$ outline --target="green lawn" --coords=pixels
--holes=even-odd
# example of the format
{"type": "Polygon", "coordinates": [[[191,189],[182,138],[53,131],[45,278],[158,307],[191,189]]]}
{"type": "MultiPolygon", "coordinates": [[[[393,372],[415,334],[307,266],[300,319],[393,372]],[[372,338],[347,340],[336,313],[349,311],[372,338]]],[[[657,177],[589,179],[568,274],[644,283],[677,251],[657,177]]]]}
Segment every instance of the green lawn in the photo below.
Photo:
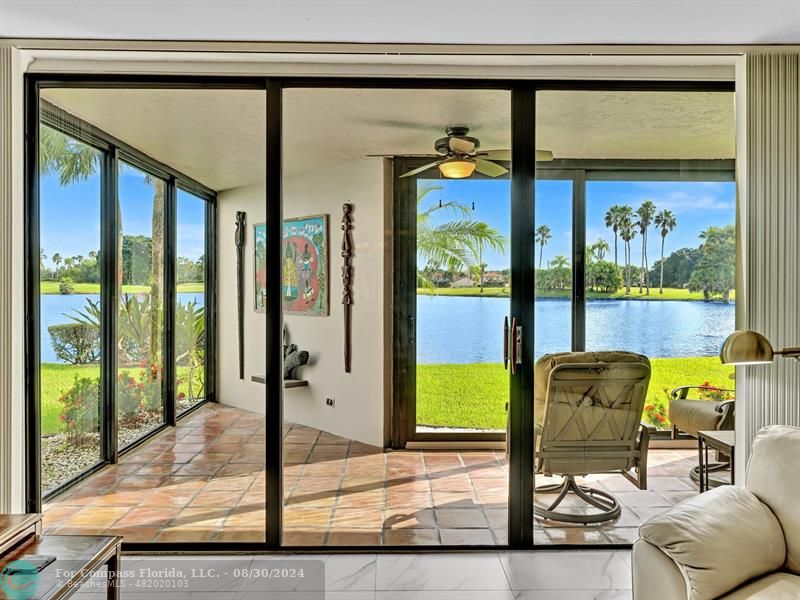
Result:
{"type": "MultiPolygon", "coordinates": [[[[73,283],[74,294],[100,294],[100,283],[73,283]]],[[[177,292],[184,292],[201,293],[205,291],[204,283],[184,283],[177,286],[177,292]]],[[[40,284],[40,294],[60,294],[58,281],[42,281],[40,284]]],[[[148,293],[150,290],[150,286],[136,285],[122,285],[122,293],[148,293]]]]}
{"type": "MultiPolygon", "coordinates": [[[[48,434],[60,432],[63,426],[60,417],[63,407],[58,398],[72,386],[76,376],[100,378],[100,365],[73,365],[49,363],[43,363],[41,367],[41,434],[48,434]]],[[[186,379],[187,367],[178,367],[178,377],[186,379]]],[[[125,371],[130,372],[133,377],[138,377],[139,368],[126,368],[125,371]]],[[[179,392],[189,392],[185,383],[178,387],[179,392]]]]}
{"type": "MultiPolygon", "coordinates": [[[[639,294],[638,287],[631,289],[631,295],[626,297],[624,289],[611,293],[587,292],[588,299],[619,299],[642,300],[703,300],[702,292],[691,292],[687,289],[675,288],[665,288],[663,294],[659,293],[658,288],[651,288],[651,295],[639,294]]],[[[510,288],[485,288],[481,294],[480,288],[417,288],[417,295],[470,296],[497,297],[510,297],[510,288]]],[[[559,290],[537,291],[536,295],[540,298],[562,298],[567,299],[571,297],[571,289],[559,290]]],[[[735,294],[731,292],[731,301],[735,300],[735,294]]]]}
{"type": "MultiPolygon", "coordinates": [[[[508,399],[508,374],[500,363],[417,365],[417,423],[421,425],[490,429],[504,429],[506,421],[505,404],[508,399]]],[[[648,395],[648,403],[663,404],[667,398],[664,388],[670,390],[681,385],[700,385],[707,381],[717,387],[730,388],[734,382],[728,378],[734,368],[722,365],[717,357],[697,358],[657,358],[651,360],[652,372],[648,395]]]]}

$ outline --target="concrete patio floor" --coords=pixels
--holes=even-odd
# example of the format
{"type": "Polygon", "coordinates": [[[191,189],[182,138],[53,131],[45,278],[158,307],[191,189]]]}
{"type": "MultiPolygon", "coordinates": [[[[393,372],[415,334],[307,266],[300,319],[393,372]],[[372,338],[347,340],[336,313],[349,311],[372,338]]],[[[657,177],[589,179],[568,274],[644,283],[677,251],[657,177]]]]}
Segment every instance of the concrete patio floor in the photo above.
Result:
{"type": "MultiPolygon", "coordinates": [[[[390,452],[301,425],[287,424],[284,429],[284,546],[502,545],[507,543],[507,461],[502,451],[412,451],[390,452]]],[[[175,429],[163,433],[45,505],[44,525],[47,533],[117,534],[136,542],[263,541],[265,534],[265,417],[224,405],[206,405],[182,421],[175,429]]],[[[630,543],[635,539],[637,526],[651,516],[698,492],[687,473],[696,462],[696,450],[651,449],[649,457],[649,489],[641,492],[620,475],[597,475],[583,480],[614,494],[623,506],[622,514],[615,522],[592,526],[566,526],[562,523],[536,520],[535,542],[542,545],[630,543]]]]}

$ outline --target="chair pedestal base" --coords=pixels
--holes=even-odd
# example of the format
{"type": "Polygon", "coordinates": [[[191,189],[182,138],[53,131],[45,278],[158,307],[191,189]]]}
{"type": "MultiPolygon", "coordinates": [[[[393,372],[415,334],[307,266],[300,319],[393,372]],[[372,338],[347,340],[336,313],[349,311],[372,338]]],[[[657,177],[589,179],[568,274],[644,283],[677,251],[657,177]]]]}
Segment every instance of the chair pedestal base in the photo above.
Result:
{"type": "Polygon", "coordinates": [[[582,524],[599,523],[615,519],[621,514],[621,508],[617,500],[611,495],[606,492],[577,484],[574,476],[565,476],[561,483],[544,485],[535,488],[535,494],[558,493],[555,501],[545,508],[534,502],[534,512],[537,517],[557,521],[582,524]],[[561,503],[570,491],[574,493],[592,507],[599,509],[600,513],[580,514],[557,511],[555,510],[561,503]]]}
{"type": "MultiPolygon", "coordinates": [[[[715,463],[711,463],[706,467],[709,473],[728,470],[731,464],[727,462],[717,462],[715,463]]],[[[692,468],[689,474],[692,481],[699,485],[700,479],[700,470],[699,465],[692,468]]],[[[708,480],[708,487],[713,488],[729,484],[729,482],[709,477],[708,480]]]]}

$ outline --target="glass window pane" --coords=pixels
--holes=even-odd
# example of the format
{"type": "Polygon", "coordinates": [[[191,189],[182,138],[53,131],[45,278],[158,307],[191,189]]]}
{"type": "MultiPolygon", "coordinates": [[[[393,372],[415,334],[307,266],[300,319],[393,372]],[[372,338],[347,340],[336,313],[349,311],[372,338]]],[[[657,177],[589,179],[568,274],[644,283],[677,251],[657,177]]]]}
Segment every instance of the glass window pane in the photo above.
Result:
{"type": "Polygon", "coordinates": [[[101,288],[98,264],[100,244],[100,174],[102,153],[49,126],[42,124],[40,131],[40,342],[42,493],[46,495],[101,461],[100,425],[101,405],[100,369],[100,294],[101,288]]]}
{"type": "Polygon", "coordinates": [[[178,414],[206,399],[206,355],[205,301],[206,295],[205,270],[206,259],[205,254],[206,229],[205,224],[206,201],[179,188],[177,195],[176,301],[175,342],[176,382],[176,398],[178,414]]]}
{"type": "Polygon", "coordinates": [[[117,320],[117,353],[118,364],[117,379],[118,447],[123,448],[164,422],[163,371],[162,347],[163,335],[163,304],[164,226],[165,182],[125,162],[120,162],[119,179],[119,260],[117,272],[118,283],[121,287],[117,320]]]}

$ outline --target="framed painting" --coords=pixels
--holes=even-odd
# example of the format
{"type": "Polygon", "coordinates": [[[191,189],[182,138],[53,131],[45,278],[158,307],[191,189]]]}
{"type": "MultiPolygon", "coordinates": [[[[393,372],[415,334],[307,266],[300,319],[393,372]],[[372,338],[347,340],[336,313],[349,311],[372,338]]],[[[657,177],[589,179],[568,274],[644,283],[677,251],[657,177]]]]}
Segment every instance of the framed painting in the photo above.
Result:
{"type": "Polygon", "coordinates": [[[282,300],[285,314],[296,314],[312,316],[329,316],[329,280],[328,215],[314,215],[314,216],[286,219],[283,224],[283,257],[282,300]]]}
{"type": "Polygon", "coordinates": [[[256,312],[265,312],[266,300],[266,223],[259,223],[254,225],[254,307],[256,312]]]}

